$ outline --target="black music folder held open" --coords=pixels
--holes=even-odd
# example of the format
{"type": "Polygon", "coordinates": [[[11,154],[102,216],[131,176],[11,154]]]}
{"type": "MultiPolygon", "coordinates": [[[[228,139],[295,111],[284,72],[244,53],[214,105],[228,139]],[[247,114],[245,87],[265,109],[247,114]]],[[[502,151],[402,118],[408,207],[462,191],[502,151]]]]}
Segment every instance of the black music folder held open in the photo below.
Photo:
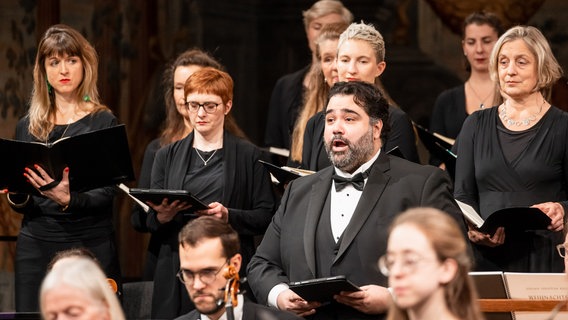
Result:
{"type": "Polygon", "coordinates": [[[296,282],[292,282],[289,284],[289,288],[305,300],[309,301],[328,302],[333,300],[333,296],[340,293],[342,291],[354,292],[355,291],[360,291],[361,289],[350,281],[345,276],[341,275],[340,276],[336,276],[324,278],[320,278],[296,282]]]}
{"type": "Polygon", "coordinates": [[[130,188],[128,192],[131,196],[145,203],[147,201],[159,205],[163,200],[167,198],[169,202],[177,200],[188,203],[192,205],[192,210],[200,210],[209,209],[208,205],[187,190],[177,190],[155,189],[130,188]]]}
{"type": "Polygon", "coordinates": [[[315,172],[313,171],[302,169],[288,167],[286,166],[280,167],[271,163],[262,160],[258,160],[278,181],[280,184],[284,184],[288,183],[293,180],[302,176],[306,176],[315,172]]]}
{"type": "Polygon", "coordinates": [[[5,139],[0,139],[0,151],[2,155],[0,159],[0,188],[6,188],[11,192],[35,194],[39,192],[29,184],[23,174],[25,167],[33,169],[35,164],[40,165],[54,180],[61,180],[65,166],[69,168],[70,191],[83,191],[133,180],[134,176],[126,132],[124,124],[113,127],[97,130],[82,134],[62,138],[52,143],[28,142],[5,139]]]}
{"type": "Polygon", "coordinates": [[[419,138],[430,153],[445,163],[447,167],[455,168],[456,156],[451,150],[453,145],[452,139],[443,136],[432,132],[415,123],[413,123],[419,138]]]}
{"type": "Polygon", "coordinates": [[[504,227],[506,232],[511,231],[540,230],[546,230],[551,221],[551,219],[543,212],[539,208],[523,207],[513,207],[505,208],[495,211],[485,220],[477,213],[473,207],[458,200],[456,200],[465,218],[478,228],[481,231],[488,234],[493,235],[498,227],[504,227]]]}

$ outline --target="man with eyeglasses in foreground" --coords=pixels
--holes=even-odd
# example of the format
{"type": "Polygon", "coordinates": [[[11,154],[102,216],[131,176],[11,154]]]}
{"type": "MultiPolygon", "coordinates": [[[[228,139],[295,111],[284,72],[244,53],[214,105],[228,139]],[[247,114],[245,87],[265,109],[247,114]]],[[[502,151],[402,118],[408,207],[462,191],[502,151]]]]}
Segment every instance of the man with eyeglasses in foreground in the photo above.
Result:
{"type": "Polygon", "coordinates": [[[419,165],[379,151],[388,131],[388,103],[381,92],[371,84],[355,81],[337,83],[331,89],[325,115],[324,139],[327,152],[333,165],[308,176],[299,178],[291,182],[286,189],[278,209],[256,253],[249,264],[247,276],[252,290],[259,303],[266,303],[274,307],[314,319],[383,319],[392,299],[387,288],[387,278],[378,271],[377,260],[386,252],[387,230],[392,220],[401,212],[409,208],[421,206],[432,207],[451,213],[466,234],[461,214],[453,199],[450,177],[437,167],[419,165]],[[342,292],[329,303],[322,301],[306,301],[290,289],[288,284],[292,282],[343,275],[362,289],[355,292],[342,292]]]}
{"type": "Polygon", "coordinates": [[[192,301],[195,305],[196,309],[175,319],[177,320],[236,319],[250,320],[257,319],[261,320],[282,319],[301,319],[294,314],[269,308],[247,301],[241,293],[237,295],[237,305],[232,307],[232,314],[227,314],[225,295],[227,284],[231,275],[238,275],[241,266],[242,258],[239,252],[240,248],[239,236],[235,230],[228,224],[218,219],[206,215],[193,220],[183,227],[179,235],[180,270],[177,275],[179,279],[185,286],[192,301]]]}

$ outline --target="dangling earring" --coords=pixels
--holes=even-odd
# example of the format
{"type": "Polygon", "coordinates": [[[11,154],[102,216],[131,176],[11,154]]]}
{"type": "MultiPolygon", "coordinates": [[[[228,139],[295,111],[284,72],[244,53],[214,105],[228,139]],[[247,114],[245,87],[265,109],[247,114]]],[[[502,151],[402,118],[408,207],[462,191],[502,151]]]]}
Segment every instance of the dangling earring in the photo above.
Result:
{"type": "Polygon", "coordinates": [[[83,101],[88,102],[90,101],[90,99],[89,95],[85,95],[83,98],[83,101]]]}
{"type": "Polygon", "coordinates": [[[50,83],[46,80],[46,82],[48,90],[48,94],[52,94],[52,87],[50,83]]]}

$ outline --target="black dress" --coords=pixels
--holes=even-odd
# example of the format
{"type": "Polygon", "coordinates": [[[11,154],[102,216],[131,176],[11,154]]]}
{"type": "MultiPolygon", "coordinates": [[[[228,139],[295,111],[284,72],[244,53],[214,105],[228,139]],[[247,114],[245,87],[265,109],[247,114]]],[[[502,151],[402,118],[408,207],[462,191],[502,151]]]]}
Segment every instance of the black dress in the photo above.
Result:
{"type": "MultiPolygon", "coordinates": [[[[430,125],[429,130],[450,138],[456,139],[460,131],[465,120],[469,114],[466,112],[465,89],[463,83],[462,85],[443,91],[436,100],[430,120],[430,125]]],[[[434,156],[430,156],[429,163],[436,166],[440,165],[442,161],[434,156]]]]}
{"type": "MultiPolygon", "coordinates": [[[[471,205],[485,218],[491,213],[499,209],[514,206],[528,206],[549,201],[562,203],[565,213],[568,213],[568,150],[566,142],[568,138],[568,114],[552,106],[537,124],[525,132],[513,132],[505,129],[498,116],[498,108],[492,108],[475,112],[466,119],[457,141],[457,155],[455,190],[455,198],[471,205]],[[515,148],[518,154],[509,162],[504,151],[512,149],[503,145],[502,138],[520,134],[529,136],[530,140],[525,140],[524,146],[515,148]]],[[[491,249],[486,246],[474,245],[477,270],[499,270],[517,272],[563,272],[563,262],[554,247],[564,241],[562,232],[553,232],[546,230],[514,233],[505,231],[505,244],[491,249]]]]}
{"type": "MultiPolygon", "coordinates": [[[[151,178],[151,173],[154,160],[157,151],[160,147],[160,138],[156,138],[148,144],[145,150],[137,185],[138,188],[150,188],[151,178]]],[[[153,234],[150,238],[146,254],[146,259],[143,271],[142,280],[147,281],[152,281],[154,275],[157,259],[159,253],[160,245],[160,234],[153,234]]],[[[146,225],[147,214],[140,206],[135,204],[132,209],[131,218],[131,223],[135,230],[145,233],[149,232],[149,231],[146,225]]]]}
{"type": "MultiPolygon", "coordinates": [[[[116,280],[120,289],[121,283],[121,275],[112,222],[113,203],[116,188],[112,186],[81,192],[71,192],[70,202],[68,208],[64,212],[57,203],[48,198],[37,196],[31,196],[30,201],[22,208],[13,208],[24,215],[17,243],[16,254],[15,286],[16,290],[16,308],[18,312],[30,312],[39,311],[38,294],[41,282],[46,272],[47,265],[58,251],[79,247],[85,247],[94,253],[107,276],[116,280]]],[[[117,125],[117,120],[110,112],[103,111],[88,115],[77,121],[68,125],[56,125],[48,137],[48,142],[52,142],[66,136],[72,136],[117,125]]],[[[18,122],[16,130],[16,140],[27,141],[38,141],[28,132],[29,120],[27,115],[18,122]]]]}
{"type": "MultiPolygon", "coordinates": [[[[218,158],[217,165],[222,166],[222,178],[209,182],[213,186],[196,190],[189,190],[198,195],[203,191],[206,198],[212,189],[214,195],[218,189],[219,181],[222,179],[220,191],[222,198],[215,199],[229,209],[229,223],[239,234],[243,259],[242,276],[246,269],[246,265],[255,251],[254,237],[263,234],[270,222],[275,209],[275,202],[270,178],[266,170],[258,161],[261,157],[261,151],[250,143],[225,132],[222,148],[208,162],[208,166],[214,164],[218,158]]],[[[145,219],[148,230],[154,234],[159,234],[160,246],[154,278],[154,287],[152,303],[152,319],[171,319],[189,312],[192,308],[186,289],[175,276],[179,269],[178,234],[184,224],[196,216],[180,213],[170,222],[163,224],[158,223],[155,212],[151,210],[145,219]]],[[[194,132],[185,138],[162,148],[157,152],[152,170],[151,187],[159,189],[183,189],[188,186],[185,176],[194,170],[190,165],[195,159],[193,148],[194,132]]],[[[204,156],[206,160],[210,156],[204,156]]]]}
{"type": "Polygon", "coordinates": [[[282,76],[277,82],[273,90],[270,100],[268,111],[264,141],[265,146],[289,149],[291,137],[299,111],[304,102],[304,94],[305,88],[303,83],[304,78],[311,66],[309,65],[293,73],[282,76]]]}

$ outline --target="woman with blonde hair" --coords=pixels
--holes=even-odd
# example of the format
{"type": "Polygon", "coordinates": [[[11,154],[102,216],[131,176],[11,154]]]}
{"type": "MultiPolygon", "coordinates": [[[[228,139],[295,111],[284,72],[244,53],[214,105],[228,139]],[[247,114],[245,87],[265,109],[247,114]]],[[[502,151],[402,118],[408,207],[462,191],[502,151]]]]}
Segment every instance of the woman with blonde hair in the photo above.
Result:
{"type": "Polygon", "coordinates": [[[285,75],[278,79],[275,85],[270,98],[264,142],[266,146],[289,149],[291,141],[291,137],[299,111],[304,104],[306,93],[310,85],[311,79],[308,72],[317,60],[315,54],[315,42],[323,27],[328,24],[339,23],[348,25],[353,19],[352,13],[338,0],[318,0],[309,9],[303,12],[303,21],[307,39],[311,54],[311,59],[310,64],[295,72],[285,75]]]}
{"type": "MultiPolygon", "coordinates": [[[[336,64],[339,81],[361,81],[373,84],[382,91],[389,103],[389,117],[390,131],[387,139],[383,143],[382,151],[387,152],[397,148],[406,160],[418,163],[419,159],[416,147],[416,139],[411,121],[403,110],[397,107],[395,103],[388,95],[379,78],[386,68],[385,53],[385,43],[381,33],[372,26],[364,23],[353,23],[342,33],[338,42],[336,64]]],[[[331,164],[323,146],[324,112],[319,112],[308,121],[302,154],[303,168],[317,171],[331,164]]]]}
{"type": "Polygon", "coordinates": [[[304,142],[304,135],[308,121],[313,116],[324,109],[331,86],[338,81],[337,70],[335,66],[335,61],[337,50],[337,43],[342,32],[346,29],[348,25],[343,23],[336,23],[323,26],[320,34],[315,41],[315,55],[317,60],[313,62],[312,67],[308,75],[310,79],[305,102],[300,112],[293,131],[290,152],[289,164],[302,163],[302,154],[304,142]]]}
{"type": "Polygon", "coordinates": [[[47,320],[58,319],[67,316],[72,316],[77,319],[90,320],[124,320],[125,317],[118,299],[109,284],[106,277],[101,269],[91,258],[77,256],[72,259],[63,259],[57,262],[43,280],[40,291],[40,301],[42,318],[47,320]]]}
{"type": "Polygon", "coordinates": [[[457,140],[457,157],[454,194],[455,198],[474,207],[484,220],[496,210],[512,207],[537,207],[552,220],[546,230],[528,230],[521,232],[501,227],[493,234],[484,233],[473,226],[469,227],[468,236],[473,245],[477,271],[501,270],[511,272],[563,272],[563,262],[555,251],[555,246],[563,241],[563,231],[568,205],[568,148],[566,141],[568,134],[568,114],[549,103],[550,88],[562,75],[562,69],[554,56],[547,40],[538,29],[530,26],[516,26],[505,32],[496,42],[491,55],[489,69],[491,78],[505,99],[498,107],[476,111],[466,119],[457,140]]]}
{"type": "Polygon", "coordinates": [[[379,267],[382,273],[389,278],[389,290],[392,294],[394,302],[389,309],[387,320],[432,320],[443,319],[478,320],[483,319],[477,303],[477,295],[474,284],[469,275],[471,263],[463,233],[454,218],[437,209],[431,208],[414,208],[406,211],[397,217],[391,225],[388,240],[387,253],[379,259],[379,267]]]}
{"type": "MultiPolygon", "coordinates": [[[[56,252],[76,247],[85,247],[93,252],[107,275],[121,284],[121,275],[112,220],[115,189],[112,185],[90,190],[72,191],[73,180],[68,177],[73,173],[74,167],[64,168],[60,182],[52,177],[38,165],[26,167],[23,174],[38,192],[34,194],[8,194],[8,200],[13,209],[24,216],[18,237],[15,262],[16,311],[21,312],[34,312],[39,310],[37,294],[48,264],[56,252]]],[[[96,51],[78,31],[66,25],[59,24],[49,27],[40,40],[35,61],[33,89],[29,111],[17,124],[15,139],[28,142],[52,143],[60,139],[114,126],[119,122],[107,107],[100,102],[97,88],[98,72],[98,59],[96,51]]]]}

